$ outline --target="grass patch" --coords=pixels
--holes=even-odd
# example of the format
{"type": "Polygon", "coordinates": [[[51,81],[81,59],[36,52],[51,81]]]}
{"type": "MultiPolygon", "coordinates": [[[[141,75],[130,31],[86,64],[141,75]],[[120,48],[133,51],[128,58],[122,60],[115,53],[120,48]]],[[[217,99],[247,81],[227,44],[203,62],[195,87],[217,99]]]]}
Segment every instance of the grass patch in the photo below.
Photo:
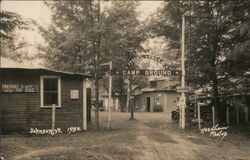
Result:
{"type": "Polygon", "coordinates": [[[128,147],[126,146],[132,146],[135,144],[136,138],[129,130],[122,130],[120,129],[108,131],[107,129],[96,131],[92,131],[80,132],[72,134],[60,134],[53,137],[49,135],[37,136],[14,136],[17,138],[13,138],[13,136],[4,136],[2,148],[3,146],[4,157],[7,159],[14,159],[16,156],[25,157],[20,159],[33,160],[62,160],[70,160],[68,159],[81,160],[95,160],[100,159],[105,160],[114,159],[125,160],[132,159],[136,152],[128,147]],[[53,148],[60,147],[64,150],[56,151],[58,152],[53,151],[52,152],[53,148]]]}

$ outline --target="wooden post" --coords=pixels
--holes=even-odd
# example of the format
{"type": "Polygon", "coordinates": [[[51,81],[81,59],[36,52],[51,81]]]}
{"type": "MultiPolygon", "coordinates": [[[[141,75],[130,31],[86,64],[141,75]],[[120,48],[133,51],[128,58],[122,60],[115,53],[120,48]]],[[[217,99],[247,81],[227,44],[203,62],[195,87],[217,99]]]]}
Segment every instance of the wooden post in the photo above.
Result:
{"type": "Polygon", "coordinates": [[[245,122],[248,123],[248,107],[246,107],[248,106],[244,107],[245,115],[245,122]]]}
{"type": "Polygon", "coordinates": [[[178,109],[179,113],[179,128],[181,128],[182,124],[182,108],[180,104],[180,98],[179,98],[178,103],[177,102],[178,106],[179,111],[178,109]]]}
{"type": "Polygon", "coordinates": [[[112,88],[112,77],[111,73],[112,67],[112,62],[111,60],[109,66],[110,64],[109,82],[109,92],[108,107],[109,105],[108,112],[108,130],[111,130],[111,102],[112,88]]]}
{"type": "Polygon", "coordinates": [[[200,109],[200,105],[201,104],[197,103],[198,113],[198,121],[199,131],[201,128],[201,120],[200,109]]]}
{"type": "Polygon", "coordinates": [[[230,123],[229,118],[230,114],[229,116],[229,106],[227,104],[226,111],[226,123],[229,124],[230,123]]]}
{"type": "Polygon", "coordinates": [[[181,67],[182,71],[181,82],[181,87],[183,90],[181,93],[181,99],[180,97],[181,102],[180,106],[181,110],[178,112],[180,113],[181,129],[185,129],[185,111],[186,105],[185,90],[184,92],[185,88],[185,32],[184,34],[185,28],[185,17],[183,14],[182,19],[182,28],[181,45],[181,67]]]}
{"type": "Polygon", "coordinates": [[[237,124],[239,124],[239,113],[238,108],[239,106],[237,104],[236,109],[236,116],[237,124]]]}
{"type": "Polygon", "coordinates": [[[179,128],[183,127],[182,126],[182,110],[181,106],[177,106],[179,107],[179,128]]]}
{"type": "Polygon", "coordinates": [[[55,109],[56,107],[54,103],[52,106],[52,133],[54,131],[55,127],[55,109]]]}
{"type": "Polygon", "coordinates": [[[87,130],[87,83],[86,85],[87,81],[88,80],[84,80],[83,83],[83,114],[82,112],[83,120],[83,130],[87,130]]]}
{"type": "Polygon", "coordinates": [[[215,108],[216,107],[212,106],[212,115],[213,127],[215,126],[215,108]]]}
{"type": "Polygon", "coordinates": [[[117,111],[119,108],[119,102],[117,97],[115,100],[115,110],[117,111]]]}

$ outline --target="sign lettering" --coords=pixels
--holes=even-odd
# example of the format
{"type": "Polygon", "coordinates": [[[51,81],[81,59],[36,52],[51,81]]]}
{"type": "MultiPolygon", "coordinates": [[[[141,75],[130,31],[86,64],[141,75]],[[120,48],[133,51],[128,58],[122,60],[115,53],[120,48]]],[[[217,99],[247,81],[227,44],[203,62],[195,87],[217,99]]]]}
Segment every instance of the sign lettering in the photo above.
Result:
{"type": "Polygon", "coordinates": [[[33,93],[38,92],[38,85],[36,84],[1,84],[1,92],[12,93],[17,93],[15,92],[19,93],[21,92],[28,93],[33,93]]]}
{"type": "Polygon", "coordinates": [[[41,134],[39,135],[44,134],[54,135],[62,133],[61,129],[59,128],[53,130],[51,129],[40,129],[34,128],[36,129],[30,128],[30,132],[29,130],[30,134],[41,134]]]}
{"type": "Polygon", "coordinates": [[[128,76],[145,75],[146,76],[176,76],[181,75],[181,71],[179,70],[112,70],[111,73],[111,75],[115,75],[128,76]]]}
{"type": "Polygon", "coordinates": [[[219,127],[218,123],[217,125],[213,126],[215,127],[210,128],[206,128],[206,127],[200,130],[201,134],[205,134],[206,132],[209,133],[209,137],[221,137],[221,142],[228,134],[226,130],[230,127],[229,126],[225,127],[219,127]]]}
{"type": "MultiPolygon", "coordinates": [[[[57,134],[61,134],[64,132],[60,129],[62,128],[53,129],[55,130],[49,129],[44,129],[30,128],[30,129],[29,133],[32,134],[43,135],[45,134],[52,135],[52,136],[57,134]]],[[[83,130],[79,127],[70,127],[68,128],[67,129],[67,133],[69,134],[79,132],[83,130]]]]}

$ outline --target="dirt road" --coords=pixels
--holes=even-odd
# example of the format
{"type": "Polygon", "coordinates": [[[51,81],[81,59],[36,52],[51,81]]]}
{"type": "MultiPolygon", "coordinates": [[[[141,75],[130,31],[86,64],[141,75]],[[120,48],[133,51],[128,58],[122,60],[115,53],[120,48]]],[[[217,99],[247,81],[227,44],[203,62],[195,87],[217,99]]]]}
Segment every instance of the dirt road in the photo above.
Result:
{"type": "Polygon", "coordinates": [[[78,160],[158,160],[216,160],[250,160],[250,139],[245,135],[232,133],[228,130],[228,135],[221,143],[219,138],[212,138],[206,134],[204,135],[200,134],[198,130],[190,130],[180,131],[177,124],[172,123],[170,120],[170,115],[162,113],[136,113],[135,116],[136,120],[129,120],[130,115],[127,113],[112,113],[112,131],[107,130],[107,112],[101,112],[100,115],[101,129],[97,131],[90,130],[86,132],[82,132],[71,134],[63,134],[54,136],[20,135],[2,135],[1,148],[2,153],[6,160],[78,160]]]}
{"type": "MultiPolygon", "coordinates": [[[[220,138],[212,138],[207,135],[203,135],[199,133],[198,129],[195,131],[187,131],[183,132],[178,129],[178,125],[171,122],[170,115],[166,114],[158,113],[138,113],[136,116],[136,121],[133,122],[133,126],[131,130],[136,137],[136,143],[139,150],[142,154],[136,155],[134,159],[147,160],[188,160],[186,159],[195,160],[209,160],[211,159],[222,160],[226,159],[231,160],[250,160],[250,156],[249,139],[244,139],[232,137],[228,137],[222,141],[220,138]],[[242,142],[237,143],[238,140],[242,142]]],[[[229,134],[228,136],[234,136],[229,134]]]]}

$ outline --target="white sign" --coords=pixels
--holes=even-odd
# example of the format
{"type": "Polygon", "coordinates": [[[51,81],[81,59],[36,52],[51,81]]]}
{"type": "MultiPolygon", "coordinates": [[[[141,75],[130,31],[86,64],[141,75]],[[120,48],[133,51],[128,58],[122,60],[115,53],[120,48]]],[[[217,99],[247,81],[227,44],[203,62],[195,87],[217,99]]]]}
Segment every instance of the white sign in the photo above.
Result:
{"type": "Polygon", "coordinates": [[[79,99],[79,90],[70,90],[70,98],[73,99],[79,99]]]}

